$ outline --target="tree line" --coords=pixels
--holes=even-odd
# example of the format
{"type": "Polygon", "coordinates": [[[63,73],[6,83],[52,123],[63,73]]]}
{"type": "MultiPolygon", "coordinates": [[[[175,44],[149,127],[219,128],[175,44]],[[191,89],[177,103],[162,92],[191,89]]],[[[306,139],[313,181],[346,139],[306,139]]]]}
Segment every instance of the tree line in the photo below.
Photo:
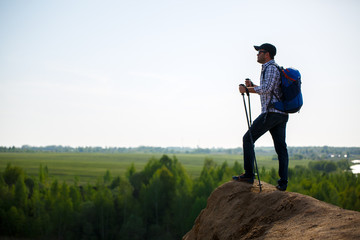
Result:
{"type": "MultiPolygon", "coordinates": [[[[182,147],[153,147],[149,146],[129,147],[85,147],[72,147],[68,146],[54,145],[39,147],[25,145],[21,147],[11,146],[13,147],[0,146],[0,152],[48,152],[71,153],[150,153],[173,154],[242,154],[242,148],[204,148],[196,147],[198,148],[182,147]]],[[[348,158],[360,155],[360,147],[335,147],[324,146],[320,147],[288,147],[288,151],[289,155],[292,160],[310,159],[314,160],[337,159],[348,158]]],[[[273,147],[257,147],[255,151],[259,155],[266,155],[270,156],[276,154],[273,147]]]]}
{"type": "MultiPolygon", "coordinates": [[[[225,162],[217,165],[211,158],[206,158],[200,176],[195,179],[190,178],[177,158],[164,155],[159,159],[151,158],[142,171],[137,171],[133,165],[129,166],[124,176],[111,176],[109,169],[95,184],[79,185],[78,178],[75,177],[73,183],[60,182],[50,177],[48,167],[40,165],[38,177],[28,177],[22,168],[8,164],[0,176],[0,235],[9,237],[47,239],[162,239],[166,240],[179,239],[190,229],[201,210],[206,207],[207,199],[213,190],[221,184],[230,180],[231,176],[243,172],[243,166],[236,161],[231,167],[225,162]]],[[[336,162],[325,161],[318,165],[311,164],[307,167],[296,167],[289,170],[289,191],[294,191],[309,195],[345,208],[360,211],[360,186],[358,178],[349,171],[344,171],[350,166],[346,160],[336,162]]],[[[278,178],[276,170],[262,168],[260,173],[263,181],[275,184],[278,178]]]]}

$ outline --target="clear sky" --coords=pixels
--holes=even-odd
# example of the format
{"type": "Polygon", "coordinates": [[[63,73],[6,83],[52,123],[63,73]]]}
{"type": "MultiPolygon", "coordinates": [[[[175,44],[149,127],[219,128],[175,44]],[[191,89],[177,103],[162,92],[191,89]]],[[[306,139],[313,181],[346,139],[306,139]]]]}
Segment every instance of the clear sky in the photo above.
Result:
{"type": "MultiPolygon", "coordinates": [[[[298,68],[302,74],[304,105],[300,113],[291,114],[287,130],[287,142],[289,146],[360,146],[360,66],[360,0],[305,0],[287,1],[249,0],[215,1],[211,0],[97,1],[88,0],[78,1],[0,0],[0,146],[46,145],[121,147],[153,146],[216,147],[232,148],[242,146],[242,137],[247,128],[242,98],[238,91],[238,85],[248,77],[258,84],[261,66],[256,60],[256,52],[253,47],[268,41],[277,47],[278,53],[275,59],[279,65],[298,68]]],[[[253,119],[260,113],[260,100],[258,95],[253,95],[251,99],[253,119]]],[[[267,134],[257,142],[255,146],[272,146],[271,136],[267,134]]]]}

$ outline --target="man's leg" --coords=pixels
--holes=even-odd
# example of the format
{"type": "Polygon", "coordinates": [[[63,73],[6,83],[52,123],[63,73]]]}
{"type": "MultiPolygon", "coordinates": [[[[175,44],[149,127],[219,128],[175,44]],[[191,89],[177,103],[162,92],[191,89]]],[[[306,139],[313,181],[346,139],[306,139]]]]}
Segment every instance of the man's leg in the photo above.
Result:
{"type": "Polygon", "coordinates": [[[276,114],[278,116],[274,116],[278,119],[278,124],[270,130],[274,143],[275,150],[278,156],[279,164],[279,172],[280,180],[278,181],[279,185],[286,189],[288,181],[288,167],[289,161],[286,140],[286,126],[288,119],[288,115],[278,114],[276,114]]]}
{"type": "Polygon", "coordinates": [[[250,128],[243,137],[243,146],[244,160],[244,164],[245,174],[248,176],[254,176],[253,170],[254,168],[254,159],[255,155],[254,148],[254,144],[258,138],[259,138],[273,127],[276,123],[276,122],[272,120],[271,113],[267,113],[269,114],[262,114],[257,117],[250,128]],[[251,132],[253,142],[251,139],[249,131],[251,132]]]}

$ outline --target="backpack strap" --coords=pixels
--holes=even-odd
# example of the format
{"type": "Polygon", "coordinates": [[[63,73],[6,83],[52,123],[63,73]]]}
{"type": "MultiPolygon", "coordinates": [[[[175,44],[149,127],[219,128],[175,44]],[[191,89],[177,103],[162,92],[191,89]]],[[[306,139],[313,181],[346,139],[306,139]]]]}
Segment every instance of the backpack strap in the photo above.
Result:
{"type": "MultiPolygon", "coordinates": [[[[278,70],[280,75],[280,79],[281,81],[282,68],[275,64],[270,64],[263,70],[262,75],[263,80],[265,77],[265,73],[267,69],[270,65],[274,65],[278,70]]],[[[267,113],[270,107],[274,107],[272,106],[273,104],[271,102],[274,96],[280,101],[280,98],[274,93],[274,89],[273,91],[272,89],[270,99],[268,104],[267,107],[267,113]]]]}

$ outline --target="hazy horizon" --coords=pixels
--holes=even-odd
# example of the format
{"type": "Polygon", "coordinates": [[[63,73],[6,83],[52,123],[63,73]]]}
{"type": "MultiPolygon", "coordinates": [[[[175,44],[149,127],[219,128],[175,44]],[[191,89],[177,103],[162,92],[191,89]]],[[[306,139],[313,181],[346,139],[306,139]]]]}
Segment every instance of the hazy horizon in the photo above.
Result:
{"type": "MultiPolygon", "coordinates": [[[[205,149],[231,149],[242,148],[242,146],[234,147],[233,148],[229,147],[230,148],[222,147],[203,147],[197,146],[193,147],[189,146],[159,146],[143,145],[126,147],[124,146],[90,146],[82,145],[84,146],[57,145],[41,145],[43,146],[37,145],[39,146],[31,145],[25,145],[17,146],[13,145],[13,146],[0,145],[0,147],[4,147],[9,148],[13,147],[18,148],[24,148],[28,147],[33,148],[42,148],[55,146],[56,147],[62,147],[67,148],[65,147],[74,148],[100,148],[104,149],[119,148],[143,148],[141,147],[148,148],[165,148],[163,149],[169,148],[198,149],[196,148],[205,149]]],[[[360,148],[360,147],[354,146],[330,146],[326,145],[320,146],[289,146],[288,144],[288,148],[321,148],[325,147],[334,148],[360,148]]],[[[274,149],[274,146],[256,146],[255,145],[256,149],[263,148],[270,148],[274,149]]]]}

